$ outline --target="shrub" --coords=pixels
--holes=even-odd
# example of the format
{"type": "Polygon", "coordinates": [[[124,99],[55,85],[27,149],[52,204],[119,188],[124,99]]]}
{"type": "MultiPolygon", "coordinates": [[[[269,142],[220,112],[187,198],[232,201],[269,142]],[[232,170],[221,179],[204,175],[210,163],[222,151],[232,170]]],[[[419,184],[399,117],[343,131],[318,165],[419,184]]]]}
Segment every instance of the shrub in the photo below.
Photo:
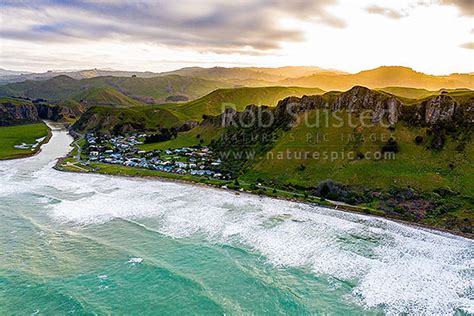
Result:
{"type": "Polygon", "coordinates": [[[319,185],[318,184],[319,195],[323,197],[327,196],[329,194],[331,190],[327,182],[325,182],[319,185]]]}
{"type": "Polygon", "coordinates": [[[145,144],[161,142],[169,140],[177,137],[177,130],[174,128],[161,128],[158,134],[153,134],[146,136],[144,142],[145,144]]]}
{"type": "Polygon", "coordinates": [[[418,135],[418,136],[415,137],[415,142],[418,146],[419,145],[423,142],[423,136],[418,135]]]}
{"type": "Polygon", "coordinates": [[[441,133],[435,133],[433,136],[431,143],[431,149],[440,150],[443,148],[446,140],[446,138],[445,134],[440,132],[441,133]]]}
{"type": "Polygon", "coordinates": [[[382,153],[390,152],[394,153],[398,153],[400,150],[400,148],[397,142],[392,138],[390,138],[387,142],[382,148],[382,153]]]}

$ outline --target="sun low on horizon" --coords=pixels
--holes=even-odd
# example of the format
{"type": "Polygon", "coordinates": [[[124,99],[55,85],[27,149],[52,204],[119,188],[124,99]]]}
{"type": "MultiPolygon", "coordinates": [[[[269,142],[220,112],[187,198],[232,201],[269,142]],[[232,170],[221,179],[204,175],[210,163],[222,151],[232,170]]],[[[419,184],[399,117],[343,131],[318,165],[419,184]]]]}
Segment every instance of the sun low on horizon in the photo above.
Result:
{"type": "Polygon", "coordinates": [[[437,75],[474,72],[474,4],[470,0],[374,1],[327,0],[317,1],[238,1],[233,3],[224,1],[181,1],[177,2],[153,1],[11,1],[0,1],[0,68],[23,71],[42,72],[49,70],[71,70],[97,68],[142,71],[166,71],[189,66],[212,67],[216,66],[239,67],[318,66],[352,73],[384,65],[406,66],[418,71],[437,75]]]}

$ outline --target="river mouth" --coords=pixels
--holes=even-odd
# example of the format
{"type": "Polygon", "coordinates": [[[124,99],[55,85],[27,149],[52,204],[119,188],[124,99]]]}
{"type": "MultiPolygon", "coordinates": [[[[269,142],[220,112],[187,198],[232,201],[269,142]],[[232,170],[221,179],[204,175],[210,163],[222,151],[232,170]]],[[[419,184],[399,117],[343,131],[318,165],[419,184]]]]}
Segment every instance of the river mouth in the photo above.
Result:
{"type": "Polygon", "coordinates": [[[382,313],[440,314],[469,313],[474,311],[472,277],[473,241],[448,234],[419,229],[377,218],[340,212],[305,204],[246,195],[237,196],[230,192],[177,183],[60,172],[53,169],[56,159],[69,152],[72,140],[65,130],[55,127],[50,141],[37,156],[20,160],[0,162],[0,254],[0,284],[5,293],[0,300],[0,306],[6,306],[6,313],[63,313],[73,311],[80,313],[132,312],[138,310],[147,313],[157,312],[260,313],[382,313]]]}

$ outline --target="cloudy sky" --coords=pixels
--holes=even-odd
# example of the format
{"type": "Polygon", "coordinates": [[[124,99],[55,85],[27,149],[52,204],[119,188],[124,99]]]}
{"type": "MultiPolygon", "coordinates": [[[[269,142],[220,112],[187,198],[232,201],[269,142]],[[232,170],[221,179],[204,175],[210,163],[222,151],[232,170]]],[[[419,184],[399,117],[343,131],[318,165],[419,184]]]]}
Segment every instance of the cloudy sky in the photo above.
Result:
{"type": "Polygon", "coordinates": [[[0,0],[0,68],[17,70],[44,71],[51,69],[111,68],[123,70],[139,70],[162,71],[191,66],[261,66],[312,65],[354,72],[383,65],[404,65],[426,73],[443,74],[458,72],[474,72],[474,0],[468,0],[292,0],[206,0],[150,1],[144,0],[125,2],[108,0],[104,1],[45,1],[41,0],[21,1],[0,0]]]}

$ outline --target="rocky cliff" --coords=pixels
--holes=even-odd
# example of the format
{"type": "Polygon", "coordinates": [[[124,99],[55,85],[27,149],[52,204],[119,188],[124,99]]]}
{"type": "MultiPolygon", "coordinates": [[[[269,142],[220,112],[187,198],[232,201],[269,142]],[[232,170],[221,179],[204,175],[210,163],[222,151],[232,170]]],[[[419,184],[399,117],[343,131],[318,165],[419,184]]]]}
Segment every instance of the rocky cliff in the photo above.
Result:
{"type": "Polygon", "coordinates": [[[47,103],[34,103],[28,100],[8,99],[0,101],[0,126],[5,126],[38,122],[45,119],[56,121],[66,118],[74,118],[81,114],[81,109],[78,109],[64,106],[45,104],[47,103]]]}
{"type": "Polygon", "coordinates": [[[395,96],[356,85],[348,91],[340,93],[330,92],[323,95],[296,97],[289,97],[281,100],[275,108],[248,106],[243,112],[238,112],[232,109],[227,109],[222,115],[205,117],[203,124],[219,125],[225,127],[234,125],[238,122],[247,122],[246,118],[252,113],[256,118],[261,117],[262,113],[270,111],[274,114],[275,120],[287,119],[308,111],[319,109],[331,111],[346,111],[357,115],[363,113],[371,116],[372,122],[378,123],[383,121],[393,125],[402,120],[412,124],[430,127],[442,123],[456,122],[456,124],[468,125],[474,123],[474,93],[469,97],[456,99],[448,95],[437,95],[420,101],[414,104],[405,104],[395,96]]]}
{"type": "Polygon", "coordinates": [[[36,122],[41,120],[38,113],[37,108],[33,104],[25,103],[19,104],[12,102],[6,101],[8,102],[0,102],[0,126],[5,126],[28,123],[36,122]]]}
{"type": "Polygon", "coordinates": [[[450,95],[440,95],[429,98],[413,106],[404,106],[402,111],[404,116],[404,120],[408,121],[412,123],[427,126],[433,126],[443,124],[454,124],[468,126],[474,124],[474,97],[466,98],[460,100],[456,100],[450,95]]]}
{"type": "Polygon", "coordinates": [[[38,114],[41,119],[46,119],[56,121],[66,118],[75,118],[81,115],[83,111],[82,109],[73,108],[62,106],[54,106],[47,104],[36,104],[36,109],[37,107],[38,114]]]}

